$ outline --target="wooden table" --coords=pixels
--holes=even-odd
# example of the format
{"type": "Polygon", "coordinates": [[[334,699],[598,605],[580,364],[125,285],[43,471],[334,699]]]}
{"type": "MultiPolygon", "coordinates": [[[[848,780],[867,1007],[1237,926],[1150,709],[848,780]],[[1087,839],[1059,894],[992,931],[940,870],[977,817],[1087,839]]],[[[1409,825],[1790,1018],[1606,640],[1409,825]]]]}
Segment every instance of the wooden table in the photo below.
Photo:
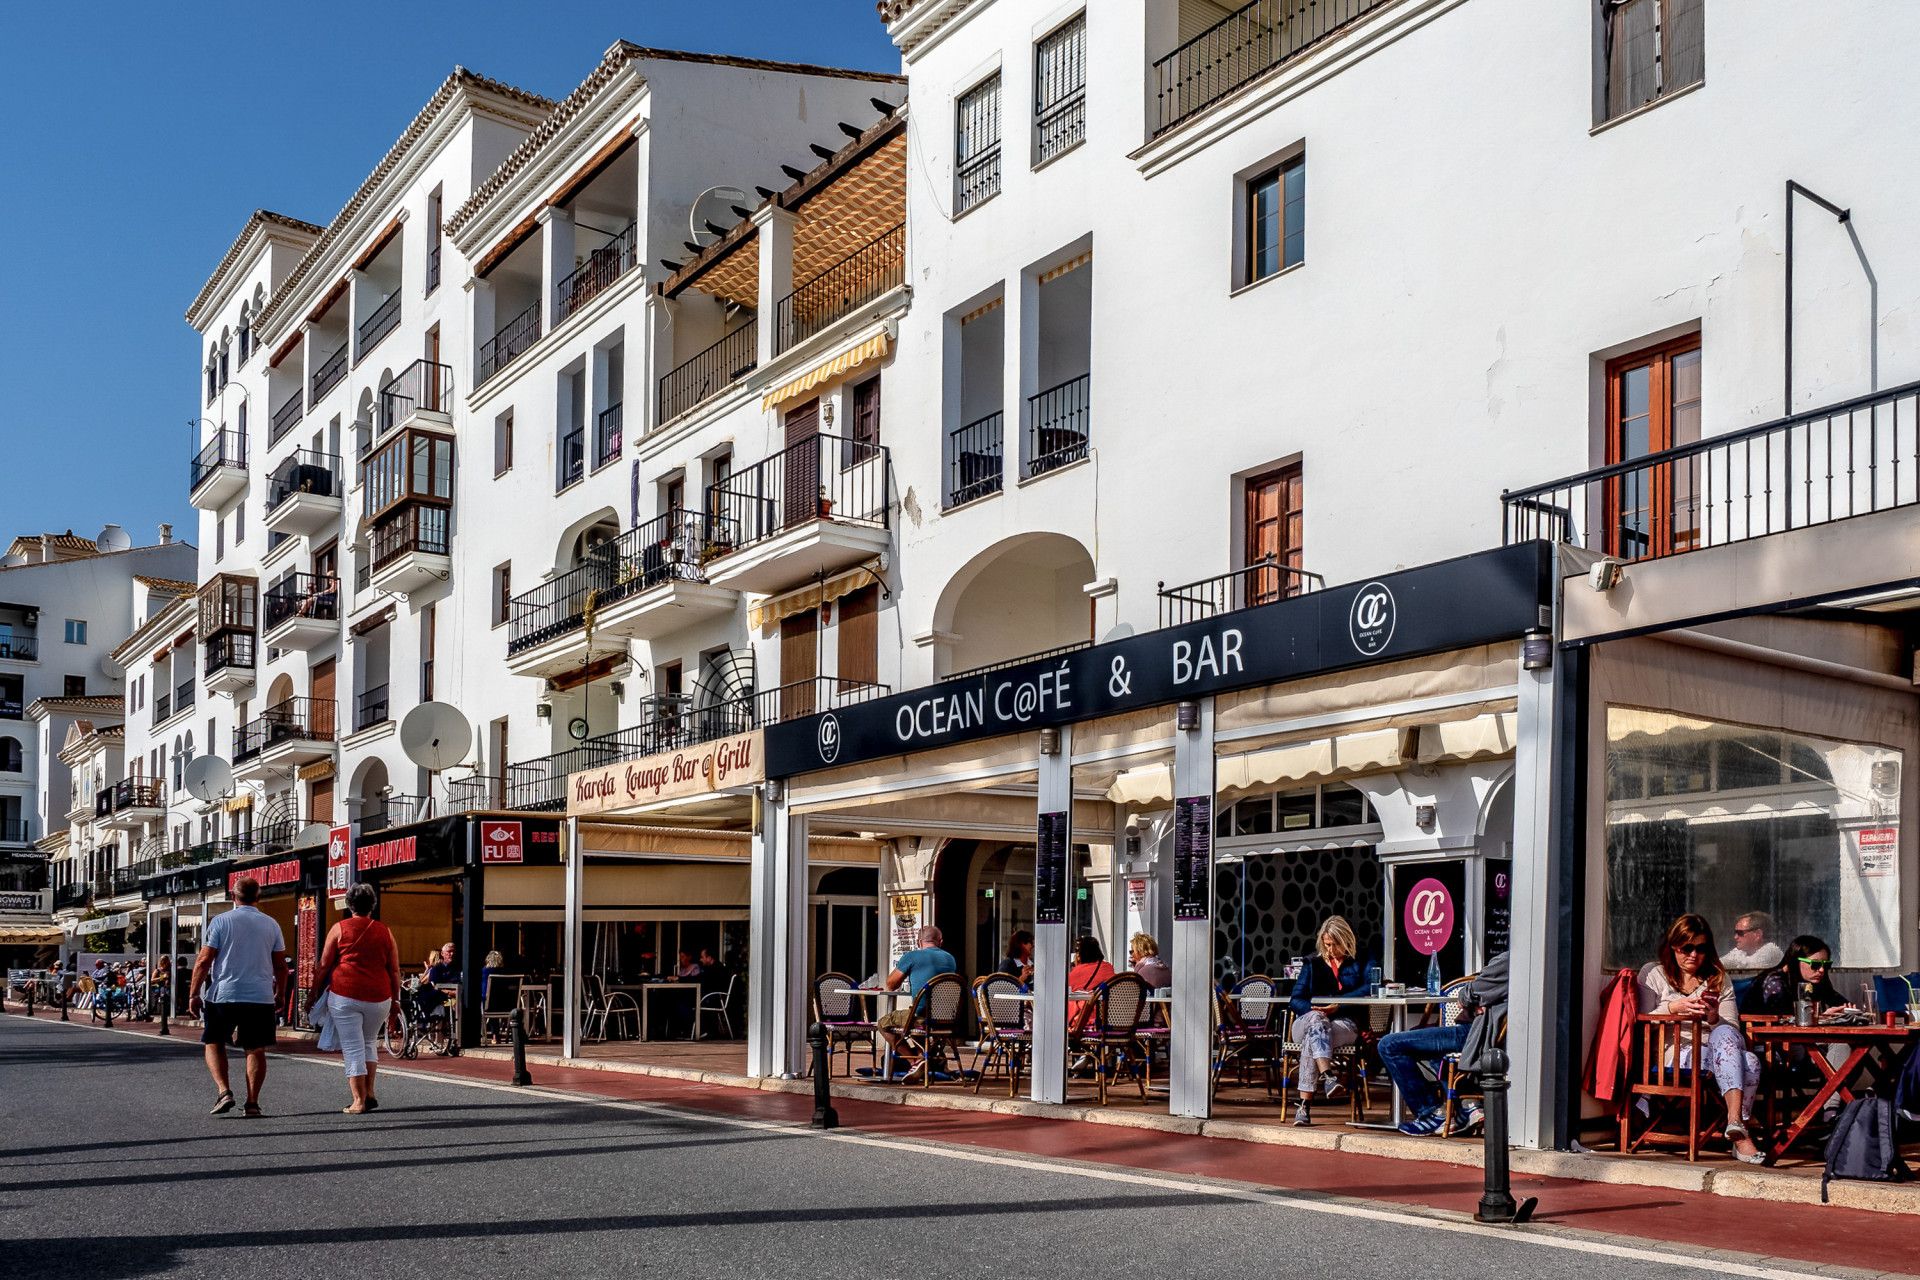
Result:
{"type": "Polygon", "coordinates": [[[1854,1101],[1853,1087],[1862,1075],[1871,1073],[1872,1082],[1891,1096],[1893,1071],[1902,1050],[1920,1035],[1920,1025],[1906,1024],[1891,1028],[1882,1023],[1860,1026],[1802,1026],[1784,1023],[1754,1026],[1748,1031],[1753,1044],[1771,1060],[1786,1063],[1794,1046],[1806,1048],[1805,1058],[1823,1075],[1823,1083],[1802,1108],[1775,1135],[1765,1151],[1765,1163],[1771,1167],[1805,1132],[1836,1094],[1842,1102],[1854,1101]],[[1847,1046],[1848,1056],[1837,1066],[1827,1059],[1824,1049],[1833,1043],[1847,1046]]]}

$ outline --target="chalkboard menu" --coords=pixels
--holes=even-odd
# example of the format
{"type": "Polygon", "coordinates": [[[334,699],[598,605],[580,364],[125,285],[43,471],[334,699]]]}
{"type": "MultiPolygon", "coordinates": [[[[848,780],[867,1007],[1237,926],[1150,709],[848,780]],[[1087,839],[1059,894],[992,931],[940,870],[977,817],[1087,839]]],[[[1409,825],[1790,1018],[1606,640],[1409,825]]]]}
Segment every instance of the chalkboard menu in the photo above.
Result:
{"type": "Polygon", "coordinates": [[[1064,924],[1066,920],[1068,868],[1068,812],[1039,813],[1036,858],[1036,890],[1035,923],[1040,924],[1064,924]]]}
{"type": "Polygon", "coordinates": [[[1211,844],[1213,835],[1212,796],[1177,799],[1174,826],[1174,919],[1207,921],[1211,914],[1211,844]]]}
{"type": "Polygon", "coordinates": [[[1485,864],[1484,937],[1483,960],[1489,960],[1510,948],[1512,909],[1512,859],[1488,859],[1485,864]]]}

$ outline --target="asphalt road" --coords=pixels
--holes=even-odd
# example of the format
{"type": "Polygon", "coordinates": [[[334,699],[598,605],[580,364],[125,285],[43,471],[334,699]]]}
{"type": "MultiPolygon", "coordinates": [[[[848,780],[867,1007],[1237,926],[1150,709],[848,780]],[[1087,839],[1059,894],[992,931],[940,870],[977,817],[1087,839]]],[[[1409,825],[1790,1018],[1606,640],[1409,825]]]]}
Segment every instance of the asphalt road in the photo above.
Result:
{"type": "Polygon", "coordinates": [[[1142,1175],[841,1133],[837,1135],[389,1074],[378,1085],[383,1110],[367,1118],[339,1115],[346,1093],[336,1060],[273,1061],[261,1120],[207,1116],[213,1094],[196,1051],[146,1038],[0,1016],[0,1276],[75,1279],[163,1276],[287,1278],[488,1276],[841,1277],[1381,1277],[1523,1276],[1530,1280],[1605,1274],[1609,1280],[1725,1276],[1726,1271],[1619,1255],[1613,1249],[1408,1222],[1400,1210],[1315,1211],[1233,1184],[1142,1175]]]}

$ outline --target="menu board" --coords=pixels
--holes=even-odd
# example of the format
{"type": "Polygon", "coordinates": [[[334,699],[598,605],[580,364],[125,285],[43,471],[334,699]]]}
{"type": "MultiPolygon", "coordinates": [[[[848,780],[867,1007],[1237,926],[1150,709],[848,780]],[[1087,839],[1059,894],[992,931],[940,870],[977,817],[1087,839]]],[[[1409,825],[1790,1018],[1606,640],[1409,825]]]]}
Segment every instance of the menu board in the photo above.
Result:
{"type": "Polygon", "coordinates": [[[1485,863],[1484,931],[1483,962],[1508,950],[1510,946],[1512,913],[1512,859],[1490,859],[1485,863]]]}
{"type": "Polygon", "coordinates": [[[1065,924],[1066,918],[1068,867],[1068,812],[1060,811],[1039,813],[1036,855],[1036,890],[1035,923],[1040,924],[1065,924]]]}
{"type": "Polygon", "coordinates": [[[1209,920],[1211,913],[1211,846],[1213,835],[1212,796],[1177,799],[1174,818],[1174,893],[1173,912],[1175,920],[1209,920]]]}

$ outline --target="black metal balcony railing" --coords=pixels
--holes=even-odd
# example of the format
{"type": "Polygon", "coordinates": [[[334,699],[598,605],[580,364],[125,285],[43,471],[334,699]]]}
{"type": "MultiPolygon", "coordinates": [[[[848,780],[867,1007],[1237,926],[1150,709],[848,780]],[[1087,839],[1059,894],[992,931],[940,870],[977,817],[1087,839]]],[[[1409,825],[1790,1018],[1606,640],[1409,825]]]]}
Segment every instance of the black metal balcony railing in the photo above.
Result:
{"type": "Polygon", "coordinates": [[[193,459],[190,468],[190,493],[200,488],[205,481],[222,468],[236,468],[244,470],[247,465],[247,443],[245,434],[238,431],[222,430],[215,433],[193,459]]]}
{"type": "Polygon", "coordinates": [[[196,701],[195,682],[190,678],[178,684],[175,690],[173,699],[175,711],[183,711],[192,707],[196,701]]]}
{"type": "Polygon", "coordinates": [[[1026,476],[1037,476],[1087,458],[1090,427],[1090,375],[1083,375],[1029,397],[1028,406],[1026,476]]]}
{"type": "Polygon", "coordinates": [[[389,686],[383,683],[359,692],[356,696],[354,726],[355,732],[388,721],[390,714],[389,686]]]}
{"type": "Polygon", "coordinates": [[[14,634],[0,636],[0,660],[36,661],[38,657],[38,648],[37,637],[14,634]]]}
{"type": "Polygon", "coordinates": [[[1506,542],[1542,539],[1568,543],[1625,560],[1675,555],[1920,504],[1920,381],[1502,495],[1506,542]]]}
{"type": "Polygon", "coordinates": [[[538,340],[542,332],[540,303],[536,300],[533,304],[501,326],[491,339],[481,345],[478,355],[476,382],[484,382],[504,367],[538,340]]]}
{"type": "Polygon", "coordinates": [[[356,334],[355,363],[359,362],[386,336],[398,326],[401,316],[401,292],[397,289],[380,303],[358,326],[356,334]]]}
{"type": "Polygon", "coordinates": [[[592,550],[585,562],[510,600],[508,654],[517,653],[582,628],[589,601],[601,611],[635,594],[671,580],[705,581],[703,564],[713,547],[732,543],[706,513],[676,509],[647,522],[592,550]]]}
{"type": "Polygon", "coordinates": [[[174,712],[172,693],[162,692],[155,696],[153,703],[153,718],[152,723],[157,726],[171,717],[174,712]]]}
{"type": "Polygon", "coordinates": [[[130,778],[119,781],[111,790],[112,809],[116,812],[138,808],[158,808],[164,806],[164,788],[158,780],[142,778],[130,778]]]}
{"type": "Polygon", "coordinates": [[[332,742],[335,736],[335,700],[306,697],[294,697],[273,705],[247,724],[233,730],[233,758],[236,763],[247,760],[280,743],[292,741],[332,742]]]}
{"type": "Polygon", "coordinates": [[[1161,133],[1222,99],[1269,70],[1305,52],[1369,12],[1384,7],[1391,0],[1252,0],[1152,64],[1156,89],[1154,133],[1161,133]]]}
{"type": "Polygon", "coordinates": [[[310,494],[317,497],[329,498],[341,496],[342,465],[338,455],[301,449],[287,456],[269,477],[265,509],[270,514],[294,494],[310,494]]]}
{"type": "Polygon", "coordinates": [[[111,875],[111,887],[114,896],[121,896],[137,892],[139,888],[139,871],[134,865],[115,868],[111,875]]]}
{"type": "Polygon", "coordinates": [[[425,285],[425,293],[430,294],[437,290],[441,282],[442,244],[436,241],[429,249],[426,256],[425,285]]]}
{"type": "Polygon", "coordinates": [[[268,438],[269,447],[275,444],[300,422],[303,416],[304,403],[301,391],[297,386],[293,392],[271,415],[268,438]]]}
{"type": "Polygon", "coordinates": [[[250,631],[240,632],[226,632],[207,638],[204,643],[204,674],[209,677],[228,669],[238,669],[250,672],[256,667],[256,647],[254,634],[250,631]]]}
{"type": "Polygon", "coordinates": [[[1001,490],[1003,485],[1004,413],[996,412],[948,432],[946,458],[947,478],[944,506],[951,508],[1001,490]]]}
{"type": "Polygon", "coordinates": [[[997,142],[991,148],[966,160],[956,169],[956,193],[955,214],[964,213],[1000,192],[1002,179],[1001,150],[997,142]]]}
{"type": "Polygon", "coordinates": [[[264,599],[264,628],[269,633],[282,624],[294,619],[334,622],[339,619],[339,585],[337,576],[295,572],[279,580],[269,587],[264,599]]]}
{"type": "Polygon", "coordinates": [[[29,843],[31,839],[31,820],[24,818],[0,818],[0,843],[29,843]]]}
{"type": "Polygon", "coordinates": [[[394,827],[407,825],[430,816],[430,805],[428,797],[390,793],[384,796],[376,797],[362,811],[358,821],[360,833],[364,835],[394,827]]]}
{"type": "Polygon", "coordinates": [[[623,405],[617,403],[598,413],[596,420],[594,463],[596,468],[603,466],[620,456],[623,446],[623,405]]]}
{"type": "Polygon", "coordinates": [[[556,491],[563,489],[581,480],[585,473],[586,449],[584,424],[575,424],[558,435],[556,442],[556,491]]]}
{"type": "Polygon", "coordinates": [[[992,672],[1064,655],[1090,647],[1094,641],[1087,639],[1072,642],[1040,651],[1020,655],[950,673],[939,678],[943,681],[962,680],[992,672]]]}
{"type": "Polygon", "coordinates": [[[1324,576],[1267,558],[1227,573],[1170,587],[1162,581],[1157,584],[1161,628],[1209,618],[1224,612],[1257,606],[1325,587],[1324,576]]]}
{"type": "Polygon", "coordinates": [[[616,281],[637,263],[636,220],[602,246],[589,254],[583,263],[555,285],[553,323],[556,327],[616,281]]]}
{"type": "Polygon", "coordinates": [[[1085,139],[1086,112],[1085,107],[1085,90],[1081,89],[1058,101],[1037,109],[1035,117],[1035,148],[1037,161],[1043,163],[1071,149],[1085,139]]]}
{"type": "Polygon", "coordinates": [[[753,694],[750,727],[766,726],[884,697],[891,692],[891,687],[877,683],[820,676],[789,683],[753,694]]]}
{"type": "Polygon", "coordinates": [[[449,533],[450,508],[415,504],[406,506],[374,527],[371,537],[371,566],[376,572],[409,554],[415,553],[445,556],[450,554],[449,533]]]}
{"type": "Polygon", "coordinates": [[[337,348],[317,364],[310,378],[309,407],[318,402],[320,398],[343,380],[347,374],[349,345],[344,339],[337,348]]]}
{"type": "MultiPolygon", "coordinates": [[[[395,428],[415,413],[449,413],[452,399],[452,368],[448,365],[422,359],[414,361],[380,389],[378,399],[379,433],[383,434],[395,428]]],[[[367,445],[373,444],[373,437],[368,437],[367,445]]]]}
{"type": "Polygon", "coordinates": [[[57,910],[87,906],[92,896],[92,885],[85,881],[77,881],[56,887],[53,894],[53,907],[57,910]]]}
{"type": "Polygon", "coordinates": [[[777,350],[784,352],[903,284],[906,234],[904,222],[888,230],[798,287],[778,302],[776,309],[777,350]]]}
{"type": "Polygon", "coordinates": [[[822,433],[798,442],[708,488],[708,509],[720,522],[715,532],[737,539],[727,549],[738,549],[819,520],[881,528],[890,528],[890,457],[885,446],[859,444],[822,433]],[[853,466],[842,466],[843,456],[852,449],[853,466]]]}
{"type": "Polygon", "coordinates": [[[444,810],[447,814],[461,814],[503,807],[505,803],[505,781],[503,776],[472,774],[445,783],[446,796],[444,810]]]}
{"type": "Polygon", "coordinates": [[[753,371],[758,363],[757,318],[749,318],[742,327],[726,335],[660,378],[657,391],[657,425],[677,417],[724,390],[753,371]]]}

